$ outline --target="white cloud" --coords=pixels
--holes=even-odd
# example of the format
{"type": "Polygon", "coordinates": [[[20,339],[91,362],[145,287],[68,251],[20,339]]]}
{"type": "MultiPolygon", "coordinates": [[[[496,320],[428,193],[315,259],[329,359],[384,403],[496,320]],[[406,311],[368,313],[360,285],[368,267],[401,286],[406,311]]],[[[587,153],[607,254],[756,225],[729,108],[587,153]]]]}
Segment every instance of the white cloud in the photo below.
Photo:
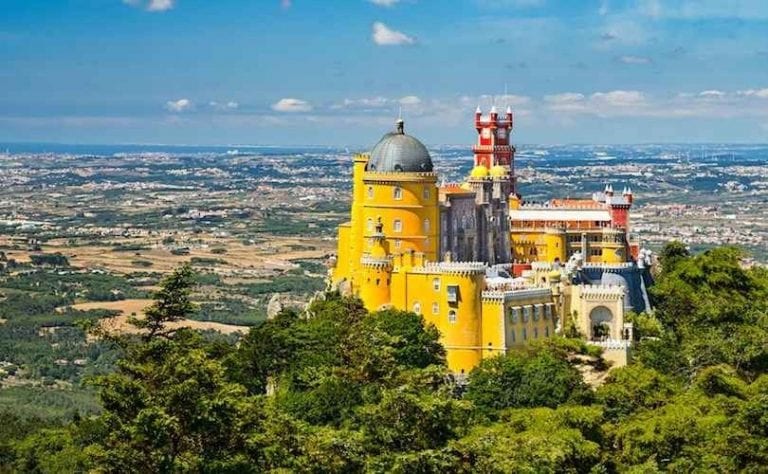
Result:
{"type": "Polygon", "coordinates": [[[548,95],[544,97],[545,102],[549,103],[548,108],[553,111],[572,112],[577,112],[584,111],[586,106],[585,101],[586,98],[584,94],[572,92],[559,93],[561,94],[548,95]]]}
{"type": "Polygon", "coordinates": [[[374,4],[378,6],[387,7],[391,7],[395,5],[401,1],[399,0],[368,0],[369,2],[374,4]]]}
{"type": "Polygon", "coordinates": [[[681,93],[664,97],[654,97],[636,90],[617,90],[605,92],[596,92],[588,96],[580,93],[568,92],[544,97],[545,111],[567,114],[587,114],[602,117],[670,117],[674,118],[689,117],[715,118],[750,117],[768,117],[768,110],[763,99],[768,99],[768,89],[753,89],[731,92],[712,89],[694,93],[681,93]]]}
{"type": "Polygon", "coordinates": [[[749,97],[755,97],[764,99],[768,99],[768,88],[764,88],[762,89],[751,89],[737,92],[738,95],[749,97]]]}
{"type": "Polygon", "coordinates": [[[637,106],[645,103],[645,97],[642,92],[636,91],[615,90],[608,92],[597,92],[589,96],[591,100],[613,107],[618,107],[637,106]]]}
{"type": "Polygon", "coordinates": [[[372,26],[372,39],[376,44],[381,46],[402,45],[414,44],[416,40],[412,37],[399,31],[391,29],[381,22],[375,22],[372,26]]]}
{"type": "Polygon", "coordinates": [[[233,111],[239,109],[239,103],[234,101],[229,101],[224,103],[220,103],[212,100],[209,104],[210,107],[218,111],[233,111]]]}
{"type": "Polygon", "coordinates": [[[313,109],[312,105],[306,101],[294,98],[283,98],[271,106],[272,110],[279,112],[308,112],[313,109]]]}
{"type": "Polygon", "coordinates": [[[548,95],[544,97],[545,101],[552,103],[570,103],[584,100],[585,96],[580,93],[567,92],[559,94],[552,95],[548,95]]]}
{"type": "Polygon", "coordinates": [[[718,90],[706,90],[699,93],[698,96],[704,98],[719,98],[723,97],[727,94],[726,93],[718,90]]]}
{"type": "Polygon", "coordinates": [[[354,99],[346,98],[339,104],[336,104],[331,107],[332,109],[355,108],[363,109],[380,108],[385,107],[390,104],[390,100],[384,97],[379,96],[375,97],[354,99]]]}
{"type": "Polygon", "coordinates": [[[123,3],[135,7],[139,7],[151,12],[158,12],[167,11],[173,9],[175,5],[176,0],[123,0],[123,3]]]}
{"type": "Polygon", "coordinates": [[[399,99],[399,104],[405,106],[418,105],[422,103],[422,101],[419,97],[411,95],[410,96],[406,96],[399,99]]]}
{"type": "Polygon", "coordinates": [[[650,58],[643,56],[624,55],[619,57],[618,60],[624,64],[639,65],[651,64],[652,60],[650,58]]]}
{"type": "Polygon", "coordinates": [[[170,101],[166,102],[165,108],[170,111],[175,113],[179,113],[191,110],[195,106],[189,99],[183,98],[174,101],[170,101]]]}

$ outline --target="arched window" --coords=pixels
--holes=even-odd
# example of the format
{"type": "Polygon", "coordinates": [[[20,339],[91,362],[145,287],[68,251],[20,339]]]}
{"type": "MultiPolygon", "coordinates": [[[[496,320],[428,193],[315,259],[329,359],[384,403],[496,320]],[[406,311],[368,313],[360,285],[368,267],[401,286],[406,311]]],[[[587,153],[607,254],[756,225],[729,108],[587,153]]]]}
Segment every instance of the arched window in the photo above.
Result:
{"type": "Polygon", "coordinates": [[[393,231],[398,233],[402,232],[402,221],[399,219],[395,219],[393,223],[393,231]]]}
{"type": "Polygon", "coordinates": [[[417,314],[421,314],[421,306],[419,302],[415,302],[413,306],[413,312],[417,314]]]}
{"type": "Polygon", "coordinates": [[[433,288],[435,291],[439,291],[440,289],[440,279],[436,277],[437,278],[433,278],[432,283],[433,288]]]}
{"type": "Polygon", "coordinates": [[[401,200],[403,197],[402,187],[396,186],[393,190],[393,196],[395,200],[401,200]]]}
{"type": "Polygon", "coordinates": [[[435,315],[439,314],[439,305],[437,302],[433,302],[432,307],[432,313],[435,315]]]}
{"type": "Polygon", "coordinates": [[[430,229],[430,220],[427,218],[425,218],[423,222],[423,229],[425,234],[429,233],[430,229]]]}
{"type": "Polygon", "coordinates": [[[457,318],[456,311],[454,310],[450,310],[448,313],[448,319],[449,323],[454,324],[457,322],[457,318]]]}
{"type": "Polygon", "coordinates": [[[374,197],[374,190],[372,186],[368,186],[367,191],[367,196],[370,200],[371,199],[374,197]]]}
{"type": "Polygon", "coordinates": [[[366,227],[369,232],[372,232],[374,229],[374,225],[372,217],[367,219],[366,227]]]}
{"type": "Polygon", "coordinates": [[[399,239],[395,239],[395,248],[400,248],[401,246],[401,240],[399,239]]]}

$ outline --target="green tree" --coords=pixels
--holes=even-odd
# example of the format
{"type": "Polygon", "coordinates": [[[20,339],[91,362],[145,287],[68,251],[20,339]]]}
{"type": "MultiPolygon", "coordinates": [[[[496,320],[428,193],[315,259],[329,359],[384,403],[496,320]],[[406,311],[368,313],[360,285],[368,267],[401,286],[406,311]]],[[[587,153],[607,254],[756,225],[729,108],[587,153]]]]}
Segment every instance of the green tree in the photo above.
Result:
{"type": "Polygon", "coordinates": [[[186,319],[191,315],[195,308],[190,298],[191,291],[194,280],[194,273],[189,265],[185,265],[175,271],[161,282],[160,288],[154,296],[154,303],[144,310],[145,318],[141,319],[132,318],[131,323],[136,327],[146,331],[144,338],[147,342],[159,336],[168,337],[174,334],[175,330],[168,328],[166,324],[186,319]]]}
{"type": "Polygon", "coordinates": [[[615,419],[625,417],[641,409],[654,409],[662,406],[668,402],[681,388],[678,383],[670,377],[640,365],[632,365],[613,370],[607,378],[604,384],[596,390],[596,400],[605,406],[605,414],[608,419],[615,419]]]}
{"type": "Polygon", "coordinates": [[[600,425],[602,414],[598,407],[560,407],[556,409],[546,408],[516,409],[505,412],[500,422],[485,426],[476,426],[468,435],[448,446],[455,462],[449,472],[472,473],[580,473],[601,472],[601,445],[604,436],[600,425]]]}
{"type": "Polygon", "coordinates": [[[469,374],[469,383],[466,397],[476,405],[478,409],[491,416],[494,411],[516,407],[553,407],[571,401],[580,402],[589,399],[590,393],[578,370],[561,357],[557,356],[553,350],[543,346],[529,351],[513,351],[507,354],[484,360],[469,374]]]}

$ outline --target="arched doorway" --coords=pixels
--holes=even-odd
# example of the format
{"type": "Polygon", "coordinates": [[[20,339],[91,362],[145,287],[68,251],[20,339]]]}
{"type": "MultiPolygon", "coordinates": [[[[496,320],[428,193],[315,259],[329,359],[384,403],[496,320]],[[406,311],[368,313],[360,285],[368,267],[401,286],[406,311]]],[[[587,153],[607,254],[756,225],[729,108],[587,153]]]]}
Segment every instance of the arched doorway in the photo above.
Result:
{"type": "Polygon", "coordinates": [[[611,337],[613,321],[613,315],[610,309],[604,306],[598,306],[591,310],[589,317],[590,318],[591,340],[603,340],[611,337]]]}

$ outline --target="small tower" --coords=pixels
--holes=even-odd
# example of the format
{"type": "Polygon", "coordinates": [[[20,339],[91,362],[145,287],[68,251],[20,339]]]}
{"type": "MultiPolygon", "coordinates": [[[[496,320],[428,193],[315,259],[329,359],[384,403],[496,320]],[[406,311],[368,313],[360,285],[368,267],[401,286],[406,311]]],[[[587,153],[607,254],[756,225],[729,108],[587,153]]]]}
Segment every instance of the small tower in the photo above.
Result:
{"type": "Polygon", "coordinates": [[[500,116],[494,104],[490,110],[488,116],[483,117],[481,109],[478,107],[475,112],[475,127],[478,133],[478,139],[476,144],[473,148],[475,166],[483,166],[490,171],[495,166],[502,166],[508,170],[508,180],[510,184],[510,192],[516,193],[516,180],[514,166],[514,148],[510,143],[510,137],[513,125],[513,116],[511,107],[507,107],[505,115],[500,116]]]}
{"type": "Polygon", "coordinates": [[[391,303],[391,296],[390,292],[392,264],[388,249],[388,245],[381,221],[376,224],[375,233],[370,236],[371,242],[369,253],[363,255],[360,262],[361,268],[360,297],[368,311],[376,311],[391,303]]]}

